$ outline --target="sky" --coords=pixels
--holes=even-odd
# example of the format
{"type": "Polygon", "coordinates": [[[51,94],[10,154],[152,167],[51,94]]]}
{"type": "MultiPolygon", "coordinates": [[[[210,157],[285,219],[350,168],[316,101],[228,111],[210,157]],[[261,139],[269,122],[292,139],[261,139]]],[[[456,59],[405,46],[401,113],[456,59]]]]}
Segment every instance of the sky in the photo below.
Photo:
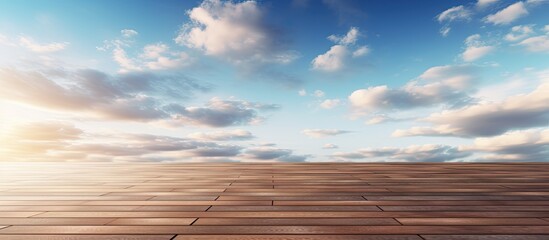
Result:
{"type": "Polygon", "coordinates": [[[491,162],[549,161],[549,0],[407,1],[298,0],[288,1],[233,1],[205,0],[201,1],[71,0],[16,1],[0,0],[0,161],[231,162],[491,162]]]}

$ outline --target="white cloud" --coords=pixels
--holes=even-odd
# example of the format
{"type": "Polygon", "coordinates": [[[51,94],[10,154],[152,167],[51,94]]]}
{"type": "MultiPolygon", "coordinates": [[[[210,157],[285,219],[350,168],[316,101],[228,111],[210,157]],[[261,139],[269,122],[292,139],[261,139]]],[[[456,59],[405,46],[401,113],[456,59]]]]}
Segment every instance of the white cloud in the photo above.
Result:
{"type": "Polygon", "coordinates": [[[368,161],[394,161],[417,162],[443,162],[457,160],[469,156],[470,152],[465,152],[459,151],[457,147],[442,145],[428,144],[426,145],[413,145],[403,148],[386,147],[382,148],[366,148],[351,152],[336,152],[331,156],[336,159],[351,160],[365,159],[368,161]]]}
{"type": "Polygon", "coordinates": [[[341,37],[342,36],[331,35],[327,38],[337,44],[344,45],[348,45],[355,44],[360,34],[358,28],[354,27],[351,27],[351,28],[347,33],[346,35],[341,37]]]}
{"type": "Polygon", "coordinates": [[[353,52],[352,56],[356,58],[357,57],[361,57],[367,55],[370,51],[370,49],[366,46],[362,46],[360,47],[353,52]]]}
{"type": "Polygon", "coordinates": [[[349,133],[351,132],[349,131],[334,129],[306,129],[302,131],[302,133],[310,137],[315,138],[321,138],[323,137],[334,136],[349,133]]]}
{"type": "Polygon", "coordinates": [[[467,62],[471,62],[479,59],[486,55],[495,50],[495,47],[491,46],[486,46],[485,43],[480,40],[480,36],[479,34],[475,34],[466,38],[465,42],[466,48],[464,52],[462,54],[462,59],[467,62]]]}
{"type": "Polygon", "coordinates": [[[544,27],[544,31],[547,33],[549,33],[549,25],[545,25],[544,27]]]}
{"type": "Polygon", "coordinates": [[[138,33],[137,31],[130,29],[125,29],[121,31],[121,38],[109,41],[104,41],[104,45],[96,48],[101,51],[112,49],[113,59],[119,64],[120,68],[119,72],[124,73],[148,70],[162,70],[179,68],[187,66],[193,62],[191,57],[184,52],[170,50],[170,48],[167,44],[161,43],[149,44],[144,46],[142,52],[135,57],[130,57],[125,49],[132,47],[134,43],[134,38],[138,33]]]}
{"type": "Polygon", "coordinates": [[[499,161],[547,161],[549,158],[549,132],[548,128],[543,130],[535,130],[515,131],[509,132],[499,136],[483,138],[476,138],[473,146],[461,146],[462,151],[469,151],[489,153],[483,157],[484,160],[499,161]]]}
{"type": "Polygon", "coordinates": [[[227,131],[202,132],[197,132],[189,134],[188,137],[192,139],[200,140],[219,141],[236,141],[249,140],[254,138],[254,137],[251,132],[245,130],[239,129],[235,129],[237,130],[227,131]]]}
{"type": "Polygon", "coordinates": [[[318,70],[329,72],[335,72],[341,70],[345,67],[345,60],[349,55],[348,51],[346,47],[341,45],[333,45],[326,53],[319,55],[313,59],[312,63],[313,69],[318,70]]]}
{"type": "Polygon", "coordinates": [[[298,95],[301,96],[306,96],[307,95],[307,91],[303,89],[302,89],[298,91],[298,95]]]}
{"type": "Polygon", "coordinates": [[[440,33],[443,37],[447,37],[449,34],[451,30],[451,28],[447,26],[445,26],[440,29],[440,33]]]}
{"type": "Polygon", "coordinates": [[[248,64],[257,62],[280,63],[285,64],[291,62],[297,57],[295,53],[285,50],[278,34],[273,31],[264,21],[264,14],[256,1],[247,1],[239,2],[212,0],[205,0],[198,6],[187,12],[191,22],[184,25],[175,40],[179,44],[203,51],[205,54],[222,58],[236,64],[248,64]]]}
{"type": "Polygon", "coordinates": [[[549,52],[549,36],[545,35],[540,35],[542,36],[537,36],[528,38],[524,40],[517,44],[526,48],[528,51],[533,52],[549,52]]]}
{"type": "Polygon", "coordinates": [[[366,120],[366,124],[371,125],[381,124],[382,123],[389,122],[402,121],[407,119],[396,119],[383,114],[379,114],[372,117],[367,121],[366,120]]]}
{"type": "Polygon", "coordinates": [[[499,1],[500,0],[478,0],[476,4],[477,7],[479,8],[483,8],[493,4],[499,1]]]}
{"type": "Polygon", "coordinates": [[[320,107],[321,107],[325,109],[331,109],[336,107],[339,106],[340,102],[340,100],[338,99],[326,99],[320,103],[320,107]]]}
{"type": "Polygon", "coordinates": [[[19,44],[24,47],[31,51],[39,53],[48,53],[55,52],[63,50],[67,47],[69,43],[67,42],[60,42],[45,44],[41,44],[37,43],[32,39],[28,37],[24,37],[22,36],[20,37],[19,38],[19,44]]]}
{"type": "Polygon", "coordinates": [[[491,52],[496,48],[492,46],[485,46],[475,47],[471,46],[473,47],[467,47],[467,49],[463,52],[462,57],[464,61],[469,62],[474,61],[482,57],[491,52]]]}
{"type": "Polygon", "coordinates": [[[124,29],[120,31],[120,32],[124,38],[131,38],[139,34],[138,33],[138,32],[132,29],[124,29]]]}
{"type": "Polygon", "coordinates": [[[364,112],[368,113],[373,111],[387,109],[405,109],[429,106],[437,104],[456,104],[468,98],[466,93],[471,90],[473,84],[477,78],[473,66],[461,65],[453,66],[449,65],[433,67],[424,72],[417,80],[411,81],[404,86],[398,89],[391,89],[385,85],[381,86],[370,87],[366,89],[360,89],[353,92],[348,98],[352,106],[357,113],[364,112]]]}
{"type": "Polygon", "coordinates": [[[456,6],[448,9],[444,11],[437,16],[437,20],[440,22],[446,22],[444,21],[451,22],[457,20],[469,20],[471,16],[471,11],[466,8],[462,5],[458,6],[456,6]]]}
{"type": "Polygon", "coordinates": [[[511,28],[511,31],[507,34],[505,36],[505,40],[510,41],[516,41],[521,40],[525,38],[534,33],[534,31],[532,27],[532,25],[519,25],[511,28]]]}
{"type": "Polygon", "coordinates": [[[326,144],[324,144],[322,148],[323,149],[335,149],[339,148],[337,145],[328,143],[326,144]]]}
{"type": "Polygon", "coordinates": [[[345,36],[330,35],[328,39],[336,43],[336,45],[334,45],[325,53],[319,55],[313,59],[311,63],[313,69],[326,72],[337,72],[342,70],[346,68],[351,60],[351,58],[358,58],[367,55],[371,50],[366,46],[356,46],[356,42],[361,35],[357,27],[352,27],[345,36]]]}
{"type": "Polygon", "coordinates": [[[549,122],[549,93],[549,83],[543,83],[535,90],[529,94],[512,96],[500,102],[494,102],[480,103],[453,110],[449,110],[433,114],[424,120],[434,124],[434,126],[428,127],[416,127],[406,130],[397,130],[392,134],[397,137],[406,136],[416,136],[420,135],[433,136],[458,136],[462,137],[493,136],[515,129],[520,129],[533,127],[546,126],[549,122]]]}
{"type": "Polygon", "coordinates": [[[494,14],[488,15],[485,19],[485,21],[491,23],[495,25],[501,25],[508,24],[514,21],[519,18],[520,18],[529,14],[528,9],[527,11],[526,6],[523,1],[519,1],[501,10],[494,14]]]}

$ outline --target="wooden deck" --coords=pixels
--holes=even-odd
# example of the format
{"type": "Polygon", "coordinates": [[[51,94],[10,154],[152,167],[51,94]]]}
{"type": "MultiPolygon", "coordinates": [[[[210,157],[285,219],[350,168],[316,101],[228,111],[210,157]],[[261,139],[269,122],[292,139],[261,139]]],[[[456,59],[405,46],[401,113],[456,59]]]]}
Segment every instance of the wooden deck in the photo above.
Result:
{"type": "Polygon", "coordinates": [[[286,239],[380,239],[440,240],[467,239],[549,239],[549,164],[535,163],[505,164],[474,164],[414,163],[410,164],[380,163],[271,164],[225,163],[198,164],[94,163],[7,163],[0,163],[0,239],[135,239],[178,239],[286,239]]]}

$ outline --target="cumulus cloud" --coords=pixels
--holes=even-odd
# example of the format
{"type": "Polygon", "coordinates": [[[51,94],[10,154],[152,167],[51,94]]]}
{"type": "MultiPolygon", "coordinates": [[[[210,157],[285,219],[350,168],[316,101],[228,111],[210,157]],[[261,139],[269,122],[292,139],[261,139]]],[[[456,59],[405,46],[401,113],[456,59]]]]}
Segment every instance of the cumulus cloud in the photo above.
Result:
{"type": "Polygon", "coordinates": [[[246,149],[244,153],[240,156],[248,160],[259,161],[272,161],[293,162],[301,162],[305,161],[308,157],[308,155],[295,155],[292,150],[288,149],[283,149],[270,146],[261,146],[257,147],[253,147],[246,149]]]}
{"type": "Polygon", "coordinates": [[[468,20],[470,19],[472,14],[471,11],[462,5],[458,6],[456,6],[448,9],[444,11],[437,16],[437,20],[440,22],[450,22],[458,20],[468,20]]]}
{"type": "Polygon", "coordinates": [[[332,154],[332,158],[343,160],[357,160],[364,159],[367,161],[394,161],[417,162],[442,162],[451,161],[466,157],[470,155],[470,153],[461,151],[456,147],[444,145],[427,144],[429,145],[414,145],[403,148],[383,147],[385,148],[368,148],[362,149],[352,152],[337,152],[332,154]]]}
{"type": "Polygon", "coordinates": [[[198,6],[187,12],[191,22],[184,25],[175,40],[179,44],[202,51],[206,54],[224,59],[237,64],[244,64],[257,62],[280,63],[285,64],[293,61],[298,56],[292,51],[286,50],[278,32],[277,32],[265,22],[265,14],[255,1],[247,1],[239,2],[212,0],[205,0],[198,6]]]}
{"type": "Polygon", "coordinates": [[[326,99],[320,103],[320,107],[326,109],[331,109],[336,107],[339,106],[341,101],[338,99],[326,99]]]}
{"type": "Polygon", "coordinates": [[[542,36],[537,36],[528,38],[517,44],[524,47],[529,51],[532,52],[549,52],[549,36],[545,35],[540,35],[542,36]]]}
{"type": "Polygon", "coordinates": [[[189,134],[188,137],[192,139],[200,140],[219,141],[236,141],[249,140],[254,138],[254,137],[251,132],[245,130],[239,129],[235,129],[237,130],[227,131],[202,132],[197,132],[189,134]]]}
{"type": "Polygon", "coordinates": [[[32,39],[28,37],[21,36],[20,38],[19,36],[19,44],[24,47],[31,51],[39,53],[48,53],[60,51],[65,49],[69,44],[68,42],[58,42],[46,44],[43,44],[37,43],[32,39]]]}
{"type": "Polygon", "coordinates": [[[336,44],[331,47],[326,53],[319,55],[313,59],[311,63],[313,69],[326,72],[336,72],[345,69],[348,65],[352,58],[356,58],[364,56],[368,54],[371,50],[366,46],[357,46],[356,43],[361,35],[357,27],[351,27],[347,34],[343,36],[330,35],[328,39],[336,44]]]}
{"type": "Polygon", "coordinates": [[[494,14],[488,15],[485,19],[486,22],[491,23],[495,25],[503,25],[508,24],[514,21],[519,18],[523,17],[529,14],[529,13],[524,2],[520,1],[510,5],[494,14]]]}
{"type": "Polygon", "coordinates": [[[315,138],[321,138],[323,137],[334,136],[349,133],[351,132],[349,131],[334,129],[306,129],[302,131],[302,133],[310,137],[315,138]]]}
{"type": "Polygon", "coordinates": [[[167,44],[161,43],[148,44],[144,46],[141,53],[134,57],[130,56],[126,50],[134,45],[134,37],[138,35],[138,32],[132,29],[124,29],[120,31],[122,37],[108,41],[104,41],[103,46],[97,48],[98,50],[103,51],[112,50],[113,59],[119,64],[120,68],[119,72],[125,73],[134,71],[157,70],[174,69],[190,65],[193,61],[191,57],[185,52],[169,50],[170,48],[167,44]]]}
{"type": "Polygon", "coordinates": [[[369,113],[377,110],[398,109],[405,109],[430,106],[437,104],[457,104],[468,99],[467,92],[471,91],[474,84],[478,77],[474,67],[466,65],[449,65],[433,67],[424,72],[419,78],[408,83],[404,86],[398,89],[392,89],[385,85],[356,90],[347,98],[357,113],[369,113]]]}
{"type": "Polygon", "coordinates": [[[467,151],[487,153],[481,160],[501,161],[549,161],[549,130],[545,129],[546,130],[535,130],[513,131],[494,137],[476,138],[473,145],[460,147],[462,151],[467,151]]]}
{"type": "Polygon", "coordinates": [[[433,114],[424,120],[434,124],[434,126],[428,127],[416,127],[406,130],[398,130],[393,133],[394,136],[416,136],[420,135],[431,136],[453,136],[466,137],[489,136],[495,136],[514,129],[521,129],[533,127],[546,126],[549,121],[549,93],[549,83],[543,83],[535,90],[529,94],[512,96],[500,102],[487,102],[466,106],[460,109],[443,111],[444,112],[433,114]]]}
{"type": "Polygon", "coordinates": [[[475,34],[466,38],[465,43],[466,47],[465,51],[461,55],[463,60],[467,62],[471,62],[479,59],[486,55],[495,50],[495,47],[486,45],[487,44],[479,39],[481,38],[479,34],[475,34]]]}
{"type": "Polygon", "coordinates": [[[298,95],[301,96],[306,96],[307,95],[307,91],[303,89],[302,89],[298,91],[298,95]]]}
{"type": "Polygon", "coordinates": [[[534,33],[534,31],[532,27],[532,25],[519,25],[512,27],[510,32],[509,33],[505,35],[505,40],[510,41],[512,42],[521,40],[525,38],[534,33]]]}

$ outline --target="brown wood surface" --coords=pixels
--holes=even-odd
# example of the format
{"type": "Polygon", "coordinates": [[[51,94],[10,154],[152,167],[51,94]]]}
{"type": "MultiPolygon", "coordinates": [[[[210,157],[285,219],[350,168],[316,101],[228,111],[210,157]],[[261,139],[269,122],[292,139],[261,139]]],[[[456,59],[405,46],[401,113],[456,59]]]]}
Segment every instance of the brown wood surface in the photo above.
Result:
{"type": "Polygon", "coordinates": [[[549,239],[549,164],[541,163],[284,163],[262,164],[240,163],[18,163],[2,162],[0,166],[0,239],[136,239],[250,239],[352,239],[428,239],[549,239]]]}

